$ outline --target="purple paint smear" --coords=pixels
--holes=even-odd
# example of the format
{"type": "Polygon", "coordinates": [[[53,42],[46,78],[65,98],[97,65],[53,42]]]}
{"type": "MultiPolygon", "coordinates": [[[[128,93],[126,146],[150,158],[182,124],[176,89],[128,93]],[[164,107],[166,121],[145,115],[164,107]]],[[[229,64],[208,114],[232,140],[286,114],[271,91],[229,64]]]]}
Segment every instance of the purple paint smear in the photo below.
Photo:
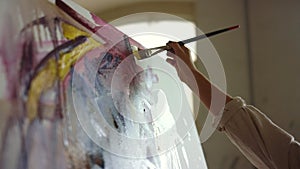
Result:
{"type": "MultiPolygon", "coordinates": [[[[19,30],[7,29],[5,33],[1,34],[1,43],[5,45],[0,47],[0,53],[8,83],[6,96],[10,103],[15,105],[15,109],[11,109],[9,120],[5,123],[4,132],[1,133],[0,168],[24,169],[45,168],[93,168],[96,166],[100,168],[112,168],[108,166],[115,160],[120,159],[120,157],[114,157],[93,142],[86,134],[79,123],[74,120],[74,113],[69,106],[72,106],[70,95],[72,77],[69,75],[77,76],[82,79],[81,83],[84,88],[79,90],[82,95],[82,106],[86,104],[86,99],[85,92],[91,92],[86,90],[92,87],[95,88],[97,96],[107,97],[107,101],[111,100],[108,95],[111,92],[110,85],[113,73],[118,65],[132,52],[130,45],[134,45],[143,48],[140,44],[127,37],[121,32],[94,15],[90,13],[94,23],[87,19],[70,6],[63,1],[57,0],[56,5],[66,14],[75,20],[69,20],[66,16],[61,14],[59,10],[52,6],[43,4],[51,9],[44,11],[43,16],[37,15],[32,18],[32,21],[19,30]],[[90,51],[77,61],[75,66],[79,69],[72,69],[68,76],[62,81],[55,82],[51,88],[43,92],[38,104],[38,115],[31,120],[27,119],[27,110],[28,92],[34,80],[52,58],[57,60],[62,52],[67,53],[87,41],[87,37],[80,36],[68,41],[63,35],[61,31],[61,23],[64,22],[74,26],[78,25],[90,32],[95,39],[104,42],[103,46],[97,48],[90,51]],[[90,66],[86,63],[99,65],[94,77],[80,76],[89,72],[90,66]],[[95,76],[97,80],[94,84],[89,83],[95,76]],[[12,40],[12,35],[17,38],[12,40]]],[[[128,122],[120,113],[115,110],[112,112],[107,112],[109,117],[113,119],[112,127],[121,132],[127,132],[125,126],[128,122]]],[[[138,72],[142,69],[136,64],[132,57],[127,69],[123,71],[124,75],[138,72]]],[[[130,95],[139,95],[140,92],[148,90],[146,86],[140,86],[130,95]]],[[[133,86],[138,86],[140,81],[147,78],[140,75],[130,84],[133,86]]],[[[4,25],[13,27],[12,21],[8,19],[4,25]]],[[[152,159],[152,165],[159,165],[158,160],[152,159]]],[[[99,102],[99,107],[106,107],[109,106],[99,102]]],[[[149,81],[156,75],[152,75],[148,77],[149,81]]],[[[149,159],[142,159],[148,162],[149,159]]],[[[44,80],[47,81],[47,75],[44,80]]],[[[157,78],[153,78],[156,82],[157,78]]],[[[131,163],[135,161],[131,159],[131,163]]]]}

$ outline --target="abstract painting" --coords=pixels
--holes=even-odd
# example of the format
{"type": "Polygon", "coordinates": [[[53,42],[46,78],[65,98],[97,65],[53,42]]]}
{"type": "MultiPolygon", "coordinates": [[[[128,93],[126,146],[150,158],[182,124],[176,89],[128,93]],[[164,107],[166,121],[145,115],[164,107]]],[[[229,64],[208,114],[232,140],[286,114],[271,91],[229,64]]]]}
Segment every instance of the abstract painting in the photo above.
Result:
{"type": "Polygon", "coordinates": [[[156,169],[207,168],[195,126],[185,127],[184,123],[194,124],[192,114],[179,115],[173,118],[172,113],[163,113],[159,122],[154,122],[154,112],[158,106],[167,112],[171,112],[168,102],[164,102],[161,98],[167,98],[161,91],[153,90],[153,86],[160,82],[161,78],[159,74],[149,66],[143,67],[138,64],[133,49],[143,49],[143,46],[93,14],[84,9],[70,0],[42,1],[27,1],[15,0],[8,2],[1,2],[2,8],[17,9],[1,19],[0,37],[1,41],[0,54],[6,81],[5,92],[2,97],[10,107],[1,111],[3,119],[1,126],[0,149],[0,168],[7,169],[74,168],[101,169],[124,169],[135,168],[156,169]]]}

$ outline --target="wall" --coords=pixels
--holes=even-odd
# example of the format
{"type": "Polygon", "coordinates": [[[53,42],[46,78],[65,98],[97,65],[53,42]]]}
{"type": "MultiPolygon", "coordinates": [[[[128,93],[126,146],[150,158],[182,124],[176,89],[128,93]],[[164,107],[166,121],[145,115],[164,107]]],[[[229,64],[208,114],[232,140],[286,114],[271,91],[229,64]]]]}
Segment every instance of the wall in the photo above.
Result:
{"type": "MultiPolygon", "coordinates": [[[[214,0],[208,1],[198,0],[196,5],[198,27],[203,30],[209,30],[214,27],[228,25],[237,23],[241,25],[240,31],[211,39],[222,60],[226,75],[229,94],[243,96],[249,103],[253,104],[266,114],[277,124],[300,140],[300,104],[298,103],[300,99],[300,78],[299,74],[300,70],[300,50],[299,46],[300,42],[300,1],[294,0],[289,0],[285,1],[281,0],[268,1],[250,0],[241,1],[237,0],[220,1],[214,0]]],[[[210,169],[225,168],[252,168],[245,160],[232,144],[230,144],[223,134],[215,133],[212,138],[203,144],[204,149],[206,153],[208,165],[210,169]]]]}
{"type": "Polygon", "coordinates": [[[254,103],[258,107],[268,115],[277,124],[294,135],[300,141],[300,103],[299,105],[300,97],[300,75],[299,77],[300,68],[300,1],[294,0],[289,0],[285,1],[281,0],[275,0],[271,3],[267,1],[252,0],[248,2],[249,12],[249,21],[251,54],[252,54],[253,71],[254,103]]]}
{"type": "MultiPolygon", "coordinates": [[[[198,27],[204,32],[207,32],[215,29],[238,24],[241,25],[239,29],[225,34],[210,38],[211,41],[218,53],[223,65],[226,76],[228,93],[233,96],[241,96],[249,102],[251,101],[249,74],[249,67],[247,27],[245,7],[245,2],[238,0],[230,0],[224,1],[212,0],[208,1],[202,0],[198,0],[196,3],[196,17],[198,27]]],[[[209,169],[218,169],[220,168],[225,169],[244,168],[242,169],[252,168],[249,162],[241,154],[233,144],[229,141],[225,135],[217,131],[212,136],[210,139],[203,143],[203,145],[209,169]]],[[[200,129],[204,119],[206,116],[206,109],[202,106],[197,119],[197,123],[200,129]]],[[[200,69],[203,71],[203,64],[200,69]]],[[[197,52],[201,54],[201,51],[197,52]]]]}

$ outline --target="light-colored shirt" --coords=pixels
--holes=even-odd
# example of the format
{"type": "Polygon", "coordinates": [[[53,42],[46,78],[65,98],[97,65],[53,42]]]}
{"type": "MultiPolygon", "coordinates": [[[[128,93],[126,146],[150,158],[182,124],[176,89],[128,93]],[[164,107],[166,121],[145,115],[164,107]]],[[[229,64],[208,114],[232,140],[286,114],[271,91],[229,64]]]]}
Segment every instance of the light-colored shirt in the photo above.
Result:
{"type": "Polygon", "coordinates": [[[299,142],[295,141],[293,137],[288,133],[282,129],[272,122],[269,118],[256,108],[250,105],[247,105],[244,100],[239,97],[236,97],[225,106],[223,115],[219,124],[219,130],[223,132],[228,136],[232,143],[236,145],[239,149],[247,158],[253,165],[260,169],[300,169],[300,146],[299,142]]]}

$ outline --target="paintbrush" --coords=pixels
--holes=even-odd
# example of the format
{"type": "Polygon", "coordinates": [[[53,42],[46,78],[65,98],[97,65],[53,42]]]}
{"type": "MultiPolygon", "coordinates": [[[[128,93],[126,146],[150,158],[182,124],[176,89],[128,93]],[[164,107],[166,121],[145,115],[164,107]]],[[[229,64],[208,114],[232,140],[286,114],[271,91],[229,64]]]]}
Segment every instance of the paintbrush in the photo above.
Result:
{"type": "MultiPolygon", "coordinates": [[[[177,42],[181,45],[183,45],[192,42],[207,38],[212,36],[216,35],[232,30],[239,28],[239,25],[237,25],[229,27],[214,31],[191,38],[177,42]]],[[[166,45],[167,46],[161,46],[147,49],[139,50],[135,52],[134,51],[134,55],[140,60],[143,59],[148,58],[157,54],[165,50],[171,50],[171,48],[170,47],[166,45]]]]}

